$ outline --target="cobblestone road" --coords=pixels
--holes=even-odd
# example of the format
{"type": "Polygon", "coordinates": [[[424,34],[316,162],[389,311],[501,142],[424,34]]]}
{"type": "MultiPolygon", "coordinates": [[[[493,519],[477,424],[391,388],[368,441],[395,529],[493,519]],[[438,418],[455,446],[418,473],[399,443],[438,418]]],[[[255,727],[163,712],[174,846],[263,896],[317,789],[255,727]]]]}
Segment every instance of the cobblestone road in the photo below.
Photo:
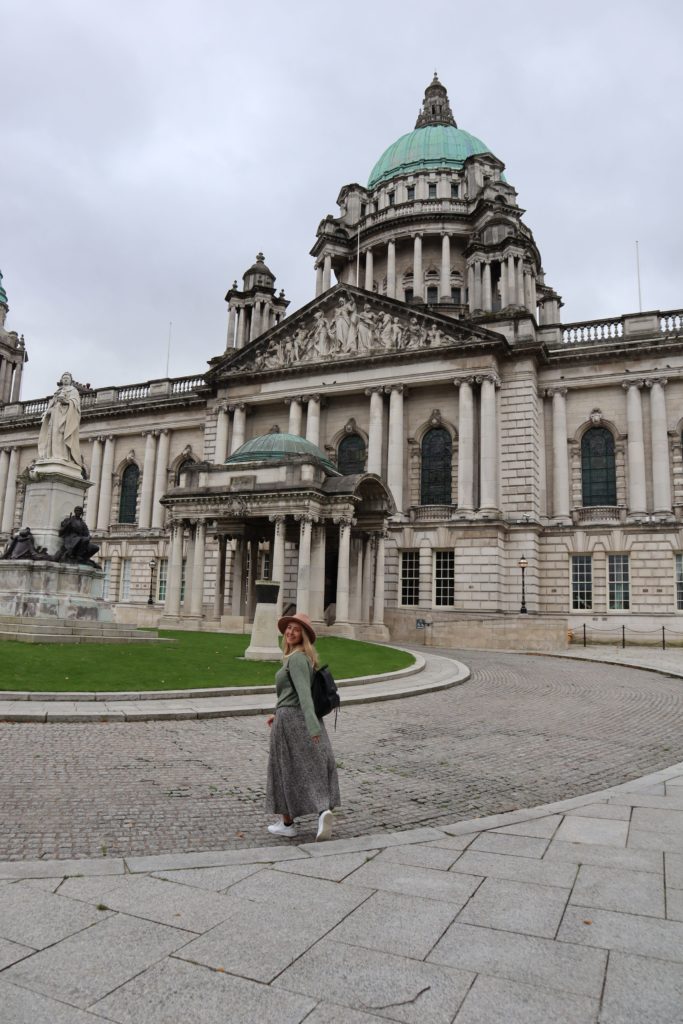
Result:
{"type": "MultiPolygon", "coordinates": [[[[683,681],[640,670],[524,655],[438,651],[458,657],[472,667],[472,679],[461,687],[421,697],[344,709],[333,742],[339,765],[344,808],[337,818],[336,837],[430,824],[436,825],[555,800],[614,785],[683,760],[683,681]]],[[[263,810],[267,733],[263,717],[246,717],[195,721],[92,724],[0,724],[0,859],[42,858],[182,852],[269,844],[263,810]]]]}

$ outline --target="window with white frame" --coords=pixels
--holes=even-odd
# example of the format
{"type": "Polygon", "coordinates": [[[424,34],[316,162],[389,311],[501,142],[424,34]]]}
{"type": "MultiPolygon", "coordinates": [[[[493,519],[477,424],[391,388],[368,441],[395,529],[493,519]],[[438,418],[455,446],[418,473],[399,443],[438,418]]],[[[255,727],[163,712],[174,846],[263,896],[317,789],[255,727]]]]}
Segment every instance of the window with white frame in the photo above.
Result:
{"type": "Polygon", "coordinates": [[[409,550],[401,552],[401,604],[404,606],[415,606],[419,604],[419,550],[409,550]]]}
{"type": "Polygon", "coordinates": [[[165,602],[167,590],[168,570],[168,558],[161,558],[157,564],[157,601],[161,603],[165,602]]]}
{"type": "Polygon", "coordinates": [[[267,580],[271,579],[271,555],[269,550],[265,550],[260,553],[261,566],[260,579],[267,580]]]}
{"type": "Polygon", "coordinates": [[[676,589],[676,609],[683,611],[683,554],[675,554],[676,589]]]}
{"type": "Polygon", "coordinates": [[[629,556],[624,554],[608,555],[608,609],[618,611],[630,609],[629,556]]]}
{"type": "Polygon", "coordinates": [[[119,601],[130,601],[132,560],[128,558],[121,559],[121,569],[119,593],[119,601]]]}
{"type": "Polygon", "coordinates": [[[102,588],[102,596],[105,601],[109,599],[110,595],[111,575],[111,558],[105,558],[100,561],[103,573],[102,588]]]}
{"type": "Polygon", "coordinates": [[[454,550],[449,550],[434,552],[434,603],[437,607],[454,605],[455,592],[454,575],[454,550]]]}
{"type": "Polygon", "coordinates": [[[572,564],[572,610],[592,610],[592,600],[592,557],[588,555],[574,555],[571,560],[572,564]]]}

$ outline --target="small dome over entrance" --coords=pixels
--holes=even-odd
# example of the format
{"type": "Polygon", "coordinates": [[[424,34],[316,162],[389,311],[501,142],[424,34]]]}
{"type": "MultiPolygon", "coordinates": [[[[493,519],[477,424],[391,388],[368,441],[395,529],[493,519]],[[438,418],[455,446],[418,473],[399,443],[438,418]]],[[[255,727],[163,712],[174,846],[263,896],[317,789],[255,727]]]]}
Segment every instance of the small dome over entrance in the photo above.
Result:
{"type": "Polygon", "coordinates": [[[269,433],[254,438],[246,442],[226,459],[225,466],[234,466],[246,463],[260,463],[264,464],[313,462],[321,466],[328,475],[340,475],[322,450],[302,436],[288,433],[269,433]]]}

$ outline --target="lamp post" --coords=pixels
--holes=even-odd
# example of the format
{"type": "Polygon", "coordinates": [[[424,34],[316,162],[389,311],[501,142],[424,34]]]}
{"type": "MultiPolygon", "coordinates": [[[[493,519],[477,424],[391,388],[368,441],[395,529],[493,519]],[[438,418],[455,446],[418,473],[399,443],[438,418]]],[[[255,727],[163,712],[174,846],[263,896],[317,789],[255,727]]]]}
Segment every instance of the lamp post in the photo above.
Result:
{"type": "Polygon", "coordinates": [[[518,565],[521,570],[522,576],[522,585],[521,602],[520,613],[527,614],[527,610],[525,598],[525,571],[528,565],[527,559],[523,556],[518,560],[518,565]]]}
{"type": "Polygon", "coordinates": [[[150,579],[149,596],[147,601],[148,605],[153,605],[154,601],[153,594],[154,578],[156,563],[156,559],[152,558],[149,562],[150,575],[150,579]]]}

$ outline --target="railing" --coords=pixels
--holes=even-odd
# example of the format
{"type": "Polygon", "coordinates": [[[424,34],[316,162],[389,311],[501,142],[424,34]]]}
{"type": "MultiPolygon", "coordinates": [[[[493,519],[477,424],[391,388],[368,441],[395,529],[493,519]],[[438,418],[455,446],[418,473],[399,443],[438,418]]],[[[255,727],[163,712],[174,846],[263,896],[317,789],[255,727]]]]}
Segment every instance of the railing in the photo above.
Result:
{"type": "Polygon", "coordinates": [[[629,644],[640,646],[660,646],[664,650],[669,646],[683,647],[683,630],[674,630],[669,625],[642,630],[624,625],[604,628],[596,627],[584,623],[575,627],[570,626],[568,630],[568,639],[570,643],[579,644],[586,648],[589,644],[604,644],[617,645],[624,648],[629,644]]]}
{"type": "Polygon", "coordinates": [[[81,394],[81,407],[87,407],[91,406],[95,404],[97,400],[97,391],[92,391],[81,394]]]}
{"type": "Polygon", "coordinates": [[[591,321],[583,324],[573,324],[567,325],[563,328],[562,339],[565,344],[571,344],[601,341],[623,337],[623,318],[591,321]]]}
{"type": "Polygon", "coordinates": [[[138,385],[133,385],[118,389],[117,394],[117,399],[120,401],[127,401],[147,398],[149,395],[150,384],[140,384],[138,385]]]}
{"type": "Polygon", "coordinates": [[[617,506],[591,506],[589,507],[582,507],[574,510],[575,520],[576,524],[603,523],[609,523],[620,522],[623,516],[624,510],[617,506]]]}
{"type": "Polygon", "coordinates": [[[195,375],[195,376],[179,379],[172,382],[172,394],[178,394],[190,392],[201,386],[205,383],[205,379],[203,375],[195,375]]]}
{"type": "Polygon", "coordinates": [[[23,403],[23,411],[24,415],[35,415],[44,412],[49,402],[49,398],[37,400],[23,403]]]}
{"type": "Polygon", "coordinates": [[[683,311],[669,311],[660,315],[660,329],[662,333],[677,333],[683,330],[683,311]]]}
{"type": "Polygon", "coordinates": [[[424,505],[411,507],[410,516],[413,522],[447,521],[451,519],[452,515],[456,510],[457,506],[453,505],[424,505]]]}

